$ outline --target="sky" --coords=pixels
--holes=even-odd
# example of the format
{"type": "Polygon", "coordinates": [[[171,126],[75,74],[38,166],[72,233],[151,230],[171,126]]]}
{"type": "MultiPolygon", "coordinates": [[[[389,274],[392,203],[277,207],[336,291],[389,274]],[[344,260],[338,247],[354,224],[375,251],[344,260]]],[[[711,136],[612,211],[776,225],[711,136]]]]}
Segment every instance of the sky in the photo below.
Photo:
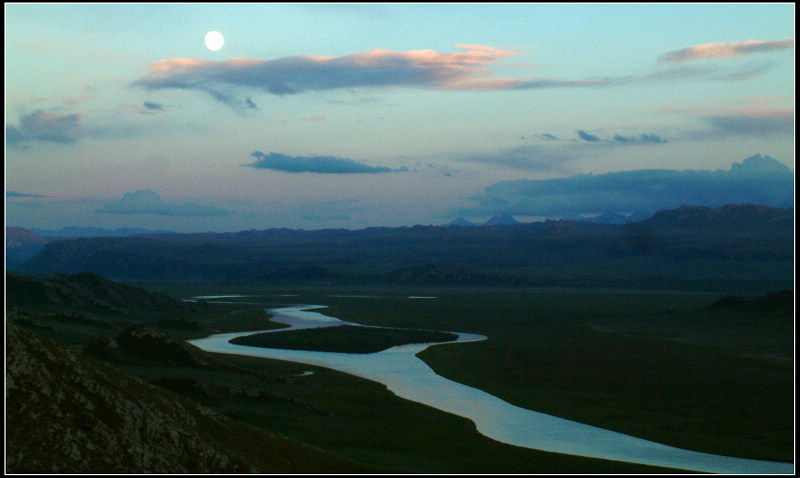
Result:
{"type": "MultiPolygon", "coordinates": [[[[673,203],[651,201],[664,186],[650,175],[634,193],[619,191],[588,194],[582,177],[601,178],[604,185],[655,170],[691,179],[677,188],[705,188],[695,177],[706,172],[725,182],[746,159],[762,154],[791,173],[791,202],[793,207],[794,141],[794,4],[380,4],[5,4],[5,225],[48,230],[69,227],[141,228],[191,232],[223,232],[280,227],[308,229],[445,224],[459,216],[478,223],[500,213],[512,213],[521,221],[614,211],[624,214],[673,203]],[[209,31],[221,32],[225,44],[214,52],[203,43],[209,31]],[[558,198],[545,192],[559,183],[558,198]]],[[[749,202],[771,197],[772,184],[755,176],[761,188],[752,196],[726,196],[726,200],[749,202]]],[[[673,202],[704,199],[696,194],[668,197],[673,202]]]]}

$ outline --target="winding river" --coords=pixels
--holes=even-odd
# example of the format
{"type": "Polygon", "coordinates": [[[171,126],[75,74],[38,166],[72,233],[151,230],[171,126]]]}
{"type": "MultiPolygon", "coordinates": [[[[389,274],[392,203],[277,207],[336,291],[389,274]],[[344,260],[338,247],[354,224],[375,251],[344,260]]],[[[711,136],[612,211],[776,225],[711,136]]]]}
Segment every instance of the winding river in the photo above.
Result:
{"type": "MultiPolygon", "coordinates": [[[[239,345],[228,343],[234,337],[264,332],[275,333],[292,329],[361,324],[339,320],[312,311],[326,306],[302,305],[267,310],[273,315],[271,320],[289,325],[283,329],[219,334],[189,341],[194,345],[209,352],[235,354],[284,360],[321,366],[382,383],[397,396],[437,408],[472,420],[481,434],[500,442],[544,451],[703,472],[722,473],[769,473],[794,474],[794,464],[723,456],[686,450],[551,416],[512,405],[488,393],[447,379],[438,375],[416,355],[433,343],[402,345],[372,354],[355,354],[275,349],[239,345]]],[[[458,335],[456,342],[482,341],[488,337],[475,334],[452,332],[458,335]]]]}

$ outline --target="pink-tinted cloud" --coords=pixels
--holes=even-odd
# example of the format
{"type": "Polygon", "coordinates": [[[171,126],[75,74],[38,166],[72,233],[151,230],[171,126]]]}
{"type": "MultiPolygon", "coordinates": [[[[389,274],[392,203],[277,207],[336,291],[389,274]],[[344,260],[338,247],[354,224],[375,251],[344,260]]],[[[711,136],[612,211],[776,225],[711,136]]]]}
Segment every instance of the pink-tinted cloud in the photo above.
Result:
{"type": "Polygon", "coordinates": [[[790,38],[782,40],[770,41],[749,40],[740,42],[720,43],[712,43],[693,46],[669,52],[663,55],[659,60],[660,63],[677,63],[701,60],[710,58],[731,57],[749,55],[755,53],[765,52],[788,49],[794,47],[794,38],[790,38]]]}
{"type": "Polygon", "coordinates": [[[689,115],[699,117],[726,116],[739,116],[753,118],[770,118],[778,120],[794,119],[795,112],[793,107],[774,106],[771,98],[757,97],[748,100],[745,106],[721,108],[697,108],[663,107],[659,111],[665,113],[674,114],[689,115]]]}
{"type": "Polygon", "coordinates": [[[257,88],[276,95],[294,94],[309,90],[361,87],[403,86],[442,89],[477,89],[517,87],[519,81],[506,79],[486,80],[482,78],[488,67],[503,58],[519,55],[519,53],[480,45],[458,45],[463,51],[442,53],[431,50],[418,50],[401,52],[379,49],[340,57],[307,55],[268,60],[244,58],[232,58],[224,61],[178,58],[161,60],[150,65],[149,74],[134,84],[149,89],[178,88],[204,90],[223,100],[229,96],[219,90],[228,87],[242,87],[257,88]]]}

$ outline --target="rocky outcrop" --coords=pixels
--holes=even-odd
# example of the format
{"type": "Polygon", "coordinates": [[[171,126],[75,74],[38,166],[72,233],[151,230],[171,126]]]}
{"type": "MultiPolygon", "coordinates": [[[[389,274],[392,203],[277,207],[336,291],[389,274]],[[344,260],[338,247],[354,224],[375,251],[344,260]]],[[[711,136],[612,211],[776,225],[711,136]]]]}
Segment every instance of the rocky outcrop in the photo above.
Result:
{"type": "Polygon", "coordinates": [[[364,472],[361,467],[308,445],[228,419],[186,398],[127,375],[107,365],[85,358],[50,340],[12,324],[7,324],[6,415],[6,473],[232,473],[251,472],[274,473],[364,472]]]}

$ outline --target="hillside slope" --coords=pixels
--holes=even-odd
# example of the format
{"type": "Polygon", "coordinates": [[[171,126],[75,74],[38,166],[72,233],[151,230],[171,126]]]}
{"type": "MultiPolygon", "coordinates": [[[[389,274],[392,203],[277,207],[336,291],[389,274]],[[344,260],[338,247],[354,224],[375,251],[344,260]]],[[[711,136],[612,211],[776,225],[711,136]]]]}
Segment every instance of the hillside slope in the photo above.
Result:
{"type": "Polygon", "coordinates": [[[144,312],[153,313],[185,312],[201,308],[202,304],[194,302],[183,302],[161,293],[111,281],[92,273],[66,274],[55,274],[47,279],[42,279],[6,273],[6,298],[8,304],[40,310],[53,309],[61,310],[65,307],[90,311],[120,313],[144,312]]]}
{"type": "Polygon", "coordinates": [[[6,263],[7,267],[13,268],[33,258],[47,243],[47,239],[33,232],[23,228],[17,227],[6,227],[5,232],[5,241],[6,263]]]}
{"type": "Polygon", "coordinates": [[[373,471],[310,446],[272,433],[250,427],[217,414],[183,397],[137,379],[105,365],[77,355],[65,347],[13,324],[7,324],[6,417],[6,473],[234,473],[249,472],[272,473],[355,473],[373,471]]]}

